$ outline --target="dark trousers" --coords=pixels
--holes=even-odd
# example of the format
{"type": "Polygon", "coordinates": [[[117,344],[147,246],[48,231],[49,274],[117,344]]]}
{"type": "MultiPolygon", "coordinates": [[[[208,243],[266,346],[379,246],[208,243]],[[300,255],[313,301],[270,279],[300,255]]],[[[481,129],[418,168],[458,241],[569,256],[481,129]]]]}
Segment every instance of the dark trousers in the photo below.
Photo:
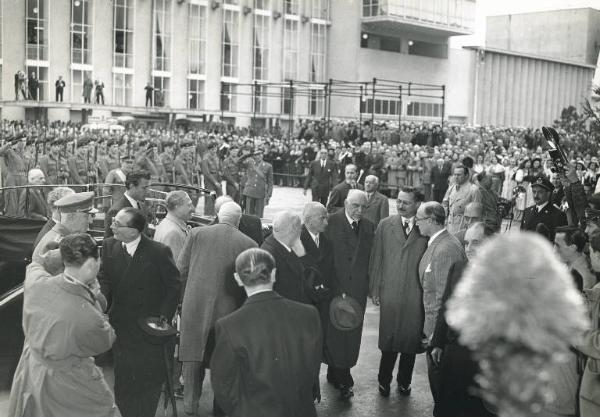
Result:
{"type": "Polygon", "coordinates": [[[262,218],[264,213],[264,206],[265,198],[255,198],[247,196],[243,196],[245,197],[245,208],[247,214],[255,215],[262,218]]]}
{"type": "Polygon", "coordinates": [[[63,89],[56,89],[55,94],[55,101],[59,102],[57,101],[63,102],[63,89]]]}
{"type": "Polygon", "coordinates": [[[318,195],[318,193],[317,192],[313,190],[312,194],[311,192],[312,197],[312,201],[316,201],[319,202],[325,206],[326,206],[328,198],[328,195],[318,195]]]}
{"type": "Polygon", "coordinates": [[[151,106],[153,106],[152,101],[152,95],[146,95],[145,104],[146,107],[151,106]]]}
{"type": "Polygon", "coordinates": [[[387,387],[391,382],[393,378],[393,372],[398,355],[400,355],[400,359],[398,363],[398,369],[396,379],[398,384],[407,387],[411,384],[413,371],[416,357],[417,354],[401,353],[386,351],[382,351],[382,353],[379,370],[378,379],[379,383],[387,387]]]}
{"type": "Polygon", "coordinates": [[[166,371],[163,345],[154,345],[142,343],[142,348],[138,342],[131,345],[116,342],[113,348],[115,382],[114,386],[115,392],[115,401],[123,417],[146,417],[155,415],[162,389],[163,384],[166,379],[166,371]]]}
{"type": "Polygon", "coordinates": [[[96,104],[100,104],[100,101],[103,106],[105,104],[104,99],[104,97],[103,92],[97,92],[96,95],[96,104]]]}
{"type": "Polygon", "coordinates": [[[328,380],[332,382],[341,386],[350,387],[354,387],[354,381],[352,376],[350,372],[350,368],[339,368],[328,366],[327,375],[328,380]]]}
{"type": "Polygon", "coordinates": [[[433,362],[429,350],[426,355],[427,361],[428,376],[431,390],[434,402],[433,417],[441,417],[440,406],[441,393],[442,381],[442,375],[441,368],[433,362]]]}
{"type": "Polygon", "coordinates": [[[436,188],[433,189],[433,200],[438,202],[441,203],[444,197],[447,190],[447,188],[448,187],[440,189],[436,188]]]}

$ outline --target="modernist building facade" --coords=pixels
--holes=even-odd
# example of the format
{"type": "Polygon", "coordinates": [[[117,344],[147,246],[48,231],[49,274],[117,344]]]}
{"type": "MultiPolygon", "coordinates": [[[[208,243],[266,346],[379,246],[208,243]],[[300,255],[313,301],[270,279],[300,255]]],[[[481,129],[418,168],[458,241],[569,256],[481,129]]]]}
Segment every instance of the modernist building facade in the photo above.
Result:
{"type": "MultiPolygon", "coordinates": [[[[448,120],[480,123],[512,121],[502,117],[488,117],[482,99],[481,50],[449,48],[449,37],[473,33],[476,0],[0,0],[0,84],[1,117],[11,119],[34,118],[81,120],[88,114],[100,117],[131,115],[141,119],[154,118],[224,119],[241,125],[287,123],[292,118],[372,118],[390,120],[448,120]],[[40,79],[37,101],[15,101],[14,75],[19,69],[40,79]],[[105,105],[83,104],[83,86],[86,79],[104,84],[105,105]],[[64,103],[56,103],[54,83],[60,75],[65,80],[64,103]],[[151,106],[146,107],[146,89],[148,83],[154,90],[151,106]]],[[[564,87],[586,88],[587,64],[561,61],[568,78],[579,71],[579,83],[565,83],[564,87]]],[[[525,114],[518,122],[537,123],[538,119],[525,114]]],[[[570,96],[563,95],[567,102],[583,95],[583,90],[570,96]]],[[[487,68],[500,64],[502,60],[490,60],[487,68]]],[[[520,77],[519,71],[513,71],[511,77],[520,77]]]]}

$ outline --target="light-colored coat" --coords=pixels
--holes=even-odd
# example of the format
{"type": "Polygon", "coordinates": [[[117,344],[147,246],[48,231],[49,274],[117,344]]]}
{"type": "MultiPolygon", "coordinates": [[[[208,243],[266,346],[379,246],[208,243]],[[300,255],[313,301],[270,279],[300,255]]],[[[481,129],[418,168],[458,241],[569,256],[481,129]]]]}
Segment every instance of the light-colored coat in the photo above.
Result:
{"type": "Polygon", "coordinates": [[[451,266],[458,261],[466,261],[466,256],[463,248],[459,241],[446,230],[443,230],[430,244],[420,261],[419,268],[419,275],[423,291],[423,302],[425,317],[423,331],[426,337],[430,339],[434,331],[438,313],[442,304],[442,299],[451,266]]]}
{"type": "Polygon", "coordinates": [[[185,241],[191,230],[183,221],[179,220],[170,214],[167,214],[165,218],[160,223],[156,228],[153,240],[162,243],[171,249],[174,259],[177,260],[184,245],[185,241]]]}
{"type": "Polygon", "coordinates": [[[222,223],[214,225],[193,229],[185,243],[177,263],[182,279],[186,283],[182,308],[181,339],[179,355],[180,361],[203,361],[209,333],[214,327],[216,321],[239,308],[238,302],[229,285],[235,285],[234,280],[235,260],[240,253],[247,249],[257,247],[257,243],[232,226],[222,223]]]}
{"type": "MultiPolygon", "coordinates": [[[[41,265],[52,275],[56,275],[64,271],[64,267],[58,249],[56,249],[62,238],[72,233],[71,231],[63,225],[59,223],[57,223],[43,236],[38,244],[34,249],[32,256],[32,261],[41,265]],[[51,245],[57,247],[54,249],[48,250],[51,245]]],[[[26,275],[26,281],[28,278],[26,275]]]]}
{"type": "Polygon", "coordinates": [[[375,191],[368,200],[366,210],[363,216],[370,221],[377,227],[380,221],[389,216],[389,201],[387,197],[377,191],[375,191]]]}
{"type": "Polygon", "coordinates": [[[591,289],[585,291],[591,310],[591,329],[585,332],[582,338],[575,347],[588,357],[587,363],[582,378],[579,395],[580,405],[580,417],[596,417],[600,415],[600,310],[600,284],[598,284],[591,289]]]}
{"type": "Polygon", "coordinates": [[[370,262],[370,297],[380,297],[379,350],[386,351],[408,353],[416,353],[421,346],[424,319],[423,306],[423,293],[419,277],[419,262],[427,247],[428,239],[420,234],[418,227],[414,225],[407,238],[404,231],[400,214],[382,220],[376,231],[370,262]]]}
{"type": "Polygon", "coordinates": [[[93,295],[82,286],[67,282],[62,274],[52,277],[39,264],[33,263],[27,267],[28,283],[25,289],[23,312],[23,326],[26,342],[14,378],[8,406],[8,415],[12,417],[72,417],[87,416],[108,417],[116,415],[117,410],[112,392],[105,380],[101,371],[95,364],[93,357],[110,349],[116,337],[114,331],[98,307],[93,295]]]}

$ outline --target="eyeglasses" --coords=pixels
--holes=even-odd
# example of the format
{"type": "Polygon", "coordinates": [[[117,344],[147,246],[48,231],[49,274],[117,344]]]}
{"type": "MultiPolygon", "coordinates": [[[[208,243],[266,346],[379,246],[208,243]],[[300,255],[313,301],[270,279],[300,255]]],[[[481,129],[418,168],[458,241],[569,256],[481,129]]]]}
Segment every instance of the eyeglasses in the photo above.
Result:
{"type": "Polygon", "coordinates": [[[118,222],[115,220],[114,219],[111,223],[111,227],[118,228],[132,228],[132,226],[127,225],[123,225],[118,222]]]}

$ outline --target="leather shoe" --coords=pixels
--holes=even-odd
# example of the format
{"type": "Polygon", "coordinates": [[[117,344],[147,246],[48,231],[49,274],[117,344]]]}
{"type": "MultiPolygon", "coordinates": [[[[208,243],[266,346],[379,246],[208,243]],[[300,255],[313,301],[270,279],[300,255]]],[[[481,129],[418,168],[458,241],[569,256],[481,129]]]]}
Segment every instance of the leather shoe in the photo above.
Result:
{"type": "Polygon", "coordinates": [[[328,383],[332,384],[336,390],[341,388],[341,385],[329,374],[327,374],[327,379],[328,383]]]}
{"type": "Polygon", "coordinates": [[[390,385],[388,384],[381,384],[380,382],[378,389],[379,389],[379,393],[384,397],[389,397],[390,395],[390,385]]]}
{"type": "Polygon", "coordinates": [[[405,396],[409,396],[411,393],[411,385],[405,386],[399,384],[397,389],[399,394],[405,396]]]}
{"type": "Polygon", "coordinates": [[[352,387],[341,386],[340,388],[341,392],[341,399],[346,400],[348,400],[355,395],[354,394],[352,387]]]}

